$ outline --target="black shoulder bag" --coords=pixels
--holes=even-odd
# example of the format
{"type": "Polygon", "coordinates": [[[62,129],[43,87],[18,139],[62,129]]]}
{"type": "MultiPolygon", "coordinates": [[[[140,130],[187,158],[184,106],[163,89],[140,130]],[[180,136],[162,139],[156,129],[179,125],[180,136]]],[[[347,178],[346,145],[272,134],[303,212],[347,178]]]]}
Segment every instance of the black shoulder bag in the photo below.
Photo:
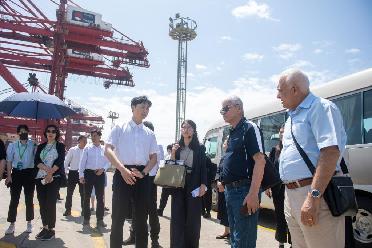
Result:
{"type": "MultiPolygon", "coordinates": [[[[265,164],[263,177],[261,183],[261,189],[264,191],[277,185],[282,183],[279,173],[275,166],[270,160],[267,155],[263,152],[265,157],[266,164],[265,164]]],[[[248,154],[243,140],[243,145],[245,150],[246,157],[248,157],[248,154]]],[[[243,139],[247,131],[245,125],[243,125],[244,129],[243,139]]],[[[260,132],[262,131],[259,128],[260,132]]],[[[262,136],[262,132],[260,135],[262,136]]],[[[264,145],[263,143],[262,141],[262,145],[264,145]]]]}
{"type": "MultiPolygon", "coordinates": [[[[348,174],[348,169],[345,162],[343,157],[340,164],[344,176],[333,176],[330,181],[323,194],[324,199],[326,202],[330,210],[332,215],[336,217],[344,214],[348,216],[352,216],[355,215],[358,209],[355,194],[355,192],[351,178],[348,174]]],[[[315,173],[315,168],[311,161],[305,152],[302,148],[298,143],[293,133],[292,128],[292,118],[291,120],[291,133],[292,137],[297,149],[305,162],[308,168],[313,176],[315,173]]]]}

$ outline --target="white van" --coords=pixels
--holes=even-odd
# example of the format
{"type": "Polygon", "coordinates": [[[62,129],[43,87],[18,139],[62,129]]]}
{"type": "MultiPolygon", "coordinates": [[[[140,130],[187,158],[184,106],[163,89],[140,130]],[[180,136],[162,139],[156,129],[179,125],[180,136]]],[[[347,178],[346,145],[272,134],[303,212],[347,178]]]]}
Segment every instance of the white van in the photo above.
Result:
{"type": "MultiPolygon", "coordinates": [[[[354,231],[354,236],[357,242],[357,247],[372,247],[372,68],[335,80],[311,90],[316,95],[333,101],[339,108],[343,116],[345,129],[348,137],[347,142],[347,148],[344,156],[349,166],[350,174],[354,182],[359,210],[353,221],[354,231]]],[[[279,129],[285,122],[287,115],[280,102],[277,100],[271,103],[246,111],[246,117],[256,123],[262,129],[264,140],[265,151],[268,152],[278,143],[278,133],[279,129]]],[[[204,139],[204,143],[206,147],[208,155],[216,165],[220,160],[223,155],[222,145],[228,134],[229,125],[222,120],[209,128],[204,139]]],[[[261,207],[266,208],[273,209],[273,202],[263,193],[261,207]]],[[[213,199],[213,203],[216,207],[217,197],[216,193],[214,190],[213,199]]]]}

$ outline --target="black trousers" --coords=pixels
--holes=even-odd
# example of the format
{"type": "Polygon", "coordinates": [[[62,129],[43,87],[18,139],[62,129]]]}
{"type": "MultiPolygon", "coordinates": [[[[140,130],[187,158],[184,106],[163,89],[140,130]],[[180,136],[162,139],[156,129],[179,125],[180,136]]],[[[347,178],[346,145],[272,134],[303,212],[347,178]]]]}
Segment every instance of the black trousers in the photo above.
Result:
{"type": "Polygon", "coordinates": [[[207,187],[208,189],[205,194],[202,198],[202,214],[209,213],[210,213],[212,205],[212,195],[211,184],[208,184],[207,187]]]}
{"type": "Polygon", "coordinates": [[[171,238],[170,247],[173,248],[195,248],[199,247],[200,232],[201,224],[201,217],[202,199],[199,197],[192,197],[191,190],[187,190],[187,183],[189,179],[189,175],[187,175],[185,188],[181,189],[177,189],[173,190],[172,196],[171,207],[171,226],[170,234],[171,238]]]}
{"type": "MultiPolygon", "coordinates": [[[[110,248],[121,248],[123,240],[123,227],[125,219],[131,219],[131,209],[134,203],[135,210],[133,214],[133,221],[136,229],[135,236],[136,243],[135,248],[147,248],[148,242],[148,232],[147,221],[149,197],[149,177],[145,177],[142,179],[138,179],[134,185],[128,185],[124,180],[117,169],[114,175],[112,189],[113,187],[112,208],[112,222],[110,240],[110,248]]],[[[139,167],[138,170],[141,170],[145,167],[139,167]]]]}
{"type": "Polygon", "coordinates": [[[24,191],[26,210],[26,221],[30,221],[34,219],[34,207],[33,200],[35,188],[35,176],[34,169],[26,169],[22,170],[12,169],[12,182],[10,188],[11,198],[9,206],[8,216],[7,221],[11,223],[16,222],[17,213],[17,209],[19,202],[21,192],[23,187],[24,191]]]}
{"type": "Polygon", "coordinates": [[[167,204],[168,198],[171,194],[171,189],[169,188],[162,188],[161,198],[160,200],[159,209],[164,210],[167,204]]]}
{"type": "Polygon", "coordinates": [[[84,186],[84,200],[83,204],[84,210],[84,220],[89,221],[91,216],[90,206],[90,202],[91,194],[94,186],[97,203],[96,214],[97,221],[98,220],[103,220],[104,214],[104,198],[105,176],[105,172],[98,176],[95,171],[96,170],[92,170],[86,169],[84,172],[85,185],[84,186]]]}
{"type": "Polygon", "coordinates": [[[291,243],[290,233],[289,232],[286,220],[285,221],[284,207],[284,203],[285,185],[283,184],[278,184],[271,189],[272,193],[273,203],[274,203],[276,218],[276,229],[275,238],[278,242],[285,243],[291,243]]]}
{"type": "Polygon", "coordinates": [[[43,226],[48,226],[48,228],[53,228],[55,227],[56,219],[56,208],[58,191],[60,187],[60,180],[57,176],[52,182],[48,184],[43,185],[41,182],[41,178],[36,180],[36,185],[37,197],[39,202],[40,208],[40,213],[42,221],[43,226]]]}
{"type": "MultiPolygon", "coordinates": [[[[150,236],[152,241],[158,241],[159,238],[160,228],[159,218],[157,212],[157,185],[154,184],[154,176],[149,176],[149,191],[150,195],[148,205],[149,224],[150,226],[150,236]]],[[[132,212],[132,216],[131,231],[135,233],[136,232],[135,221],[135,207],[133,206],[132,212]]]]}
{"type": "Polygon", "coordinates": [[[218,212],[217,217],[220,221],[220,224],[226,227],[229,227],[228,217],[226,204],[224,192],[218,192],[218,203],[217,201],[218,207],[218,212]]]}
{"type": "Polygon", "coordinates": [[[65,207],[67,211],[71,211],[72,205],[72,197],[76,186],[78,183],[81,202],[81,209],[84,210],[83,205],[84,207],[84,187],[79,181],[79,173],[78,171],[70,170],[68,175],[67,188],[67,193],[65,207]]]}

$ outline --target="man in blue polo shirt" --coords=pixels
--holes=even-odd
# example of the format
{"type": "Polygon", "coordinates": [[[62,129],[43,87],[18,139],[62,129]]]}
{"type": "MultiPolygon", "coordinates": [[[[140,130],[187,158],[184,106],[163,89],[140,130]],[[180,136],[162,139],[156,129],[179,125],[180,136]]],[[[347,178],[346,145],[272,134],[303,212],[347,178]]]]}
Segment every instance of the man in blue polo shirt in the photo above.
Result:
{"type": "Polygon", "coordinates": [[[222,108],[220,112],[223,116],[224,120],[232,126],[229,137],[228,144],[223,163],[222,180],[225,187],[225,194],[227,210],[231,233],[230,237],[232,248],[252,248],[256,247],[260,186],[262,179],[264,170],[265,162],[262,137],[260,131],[255,123],[247,120],[244,116],[243,104],[240,98],[235,95],[226,99],[222,103],[222,108]]]}

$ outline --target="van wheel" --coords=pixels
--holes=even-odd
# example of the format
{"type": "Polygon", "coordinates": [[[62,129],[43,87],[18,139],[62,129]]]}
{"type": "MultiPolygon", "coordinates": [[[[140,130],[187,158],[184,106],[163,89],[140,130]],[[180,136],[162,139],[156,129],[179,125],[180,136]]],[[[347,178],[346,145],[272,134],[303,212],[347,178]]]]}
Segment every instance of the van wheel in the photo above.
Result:
{"type": "Polygon", "coordinates": [[[357,197],[358,206],[358,210],[357,214],[353,218],[353,224],[355,244],[356,248],[363,248],[372,247],[372,199],[362,196],[364,197],[357,197]]]}

